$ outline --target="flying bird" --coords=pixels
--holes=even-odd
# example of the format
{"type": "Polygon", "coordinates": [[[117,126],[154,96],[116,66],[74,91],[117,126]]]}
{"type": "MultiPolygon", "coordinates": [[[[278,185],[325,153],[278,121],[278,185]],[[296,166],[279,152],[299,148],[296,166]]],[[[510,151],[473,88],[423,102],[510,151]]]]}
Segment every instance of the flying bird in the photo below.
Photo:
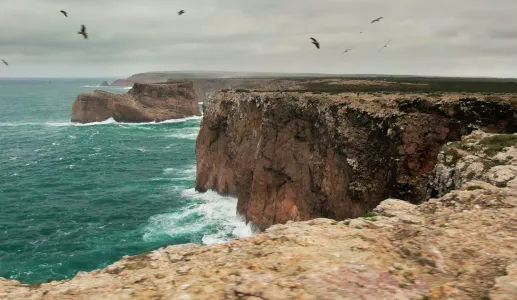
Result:
{"type": "Polygon", "coordinates": [[[84,35],[82,36],[86,39],[88,39],[88,34],[87,34],[85,25],[82,25],[81,27],[81,31],[78,32],[78,34],[84,35]]]}
{"type": "Polygon", "coordinates": [[[313,44],[319,49],[320,49],[320,45],[319,43],[315,38],[311,37],[310,39],[312,40],[312,44],[313,44]]]}
{"type": "Polygon", "coordinates": [[[185,13],[185,10],[181,10],[176,13],[181,16],[181,15],[185,13]]]}
{"type": "Polygon", "coordinates": [[[68,17],[67,12],[63,10],[60,10],[61,13],[66,17],[68,17]]]}
{"type": "Polygon", "coordinates": [[[7,66],[8,66],[8,63],[3,59],[1,59],[2,62],[7,66]]]}
{"type": "Polygon", "coordinates": [[[346,50],[342,52],[342,54],[346,53],[352,50],[353,49],[346,49],[346,50]]]}
{"type": "Polygon", "coordinates": [[[376,22],[379,22],[382,18],[383,20],[383,17],[379,17],[379,18],[372,20],[371,23],[372,24],[376,22]]]}
{"type": "Polygon", "coordinates": [[[390,39],[384,46],[380,48],[378,52],[381,52],[384,48],[388,47],[387,46],[391,41],[390,39]]]}

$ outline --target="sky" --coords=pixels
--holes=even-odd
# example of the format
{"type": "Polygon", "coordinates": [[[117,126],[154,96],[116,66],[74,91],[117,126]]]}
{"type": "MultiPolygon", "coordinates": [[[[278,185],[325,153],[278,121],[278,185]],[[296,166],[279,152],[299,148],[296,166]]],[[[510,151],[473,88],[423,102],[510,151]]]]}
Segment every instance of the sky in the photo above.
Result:
{"type": "Polygon", "coordinates": [[[155,71],[201,70],[351,74],[394,74],[456,76],[517,77],[517,0],[208,0],[0,0],[0,57],[9,63],[8,67],[0,64],[0,77],[126,77],[136,73],[155,71]],[[87,41],[77,34],[82,23],[86,25],[90,37],[87,41]],[[309,37],[315,37],[322,46],[318,51],[310,42],[309,37]],[[384,17],[380,22],[369,24],[372,19],[384,17]],[[391,43],[379,53],[379,50],[389,39],[391,43]],[[60,12],[65,9],[70,15],[66,19],[60,12]],[[187,12],[181,17],[175,13],[182,9],[187,12]],[[346,48],[353,48],[349,53],[341,54],[346,48]]]}

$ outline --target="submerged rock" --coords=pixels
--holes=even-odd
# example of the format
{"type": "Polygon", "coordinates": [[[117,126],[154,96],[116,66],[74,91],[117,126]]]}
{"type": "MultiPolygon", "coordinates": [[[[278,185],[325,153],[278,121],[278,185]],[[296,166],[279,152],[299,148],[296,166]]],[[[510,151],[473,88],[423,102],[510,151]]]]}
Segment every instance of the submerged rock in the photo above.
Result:
{"type": "Polygon", "coordinates": [[[194,90],[191,82],[174,82],[176,83],[158,84],[135,84],[131,90],[126,94],[114,94],[103,91],[95,91],[89,94],[80,94],[77,98],[73,105],[72,112],[72,122],[86,123],[103,121],[112,118],[116,121],[121,122],[132,122],[136,123],[141,122],[161,121],[192,116],[199,116],[200,113],[197,96],[194,90]]]}

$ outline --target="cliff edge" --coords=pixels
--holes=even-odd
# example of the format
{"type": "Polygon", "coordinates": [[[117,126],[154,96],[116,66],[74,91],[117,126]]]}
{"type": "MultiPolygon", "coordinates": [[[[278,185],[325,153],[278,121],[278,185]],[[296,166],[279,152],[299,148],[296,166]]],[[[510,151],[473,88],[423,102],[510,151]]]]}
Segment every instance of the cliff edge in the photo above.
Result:
{"type": "MultiPolygon", "coordinates": [[[[126,257],[104,269],[87,273],[81,272],[71,280],[50,282],[39,285],[28,285],[0,278],[0,299],[264,299],[268,300],[291,299],[355,299],[429,299],[483,299],[502,300],[517,299],[517,170],[511,154],[516,152],[516,142],[502,147],[496,140],[509,140],[510,136],[492,135],[477,131],[461,141],[471,143],[491,140],[481,148],[491,151],[491,157],[496,157],[497,163],[483,169],[472,179],[460,176],[464,183],[457,189],[419,205],[395,199],[385,200],[372,212],[355,219],[336,220],[320,219],[276,225],[255,236],[209,246],[198,246],[191,244],[171,246],[136,256],[126,257]]],[[[479,154],[476,150],[459,152],[454,161],[447,159],[452,153],[448,145],[440,153],[450,169],[462,169],[462,163],[479,154]]],[[[441,169],[441,161],[435,169],[441,169]]]]}
{"type": "Polygon", "coordinates": [[[114,94],[98,90],[88,94],[80,94],[74,103],[72,109],[72,122],[84,123],[97,122],[103,121],[112,118],[116,121],[121,122],[129,122],[136,123],[140,122],[163,121],[171,119],[182,118],[190,116],[199,116],[200,114],[197,96],[194,90],[192,82],[172,82],[164,84],[135,84],[131,90],[126,94],[114,94]]]}
{"type": "Polygon", "coordinates": [[[222,91],[214,94],[205,102],[205,111],[196,147],[197,165],[196,189],[202,191],[212,189],[220,193],[238,197],[238,212],[263,229],[275,224],[323,217],[339,220],[350,217],[357,217],[373,209],[384,199],[393,198],[419,203],[427,199],[427,185],[438,155],[443,145],[450,141],[456,141],[478,127],[494,132],[516,132],[515,108],[507,101],[511,95],[501,95],[497,98],[480,94],[448,94],[436,96],[421,94],[379,93],[357,93],[325,94],[298,92],[278,92],[222,91]]]}

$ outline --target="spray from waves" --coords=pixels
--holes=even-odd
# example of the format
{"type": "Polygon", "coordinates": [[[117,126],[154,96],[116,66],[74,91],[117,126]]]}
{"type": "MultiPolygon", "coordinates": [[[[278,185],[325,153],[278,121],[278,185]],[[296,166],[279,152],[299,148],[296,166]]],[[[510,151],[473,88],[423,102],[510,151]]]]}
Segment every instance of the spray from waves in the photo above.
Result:
{"type": "Polygon", "coordinates": [[[156,125],[172,123],[180,123],[190,121],[199,120],[203,117],[199,116],[194,116],[178,119],[174,119],[158,122],[154,121],[152,122],[136,123],[132,123],[118,122],[111,118],[103,121],[81,124],[83,123],[61,122],[54,122],[36,123],[32,122],[16,123],[4,123],[0,122],[0,127],[7,127],[30,126],[50,126],[54,127],[73,126],[86,126],[105,125],[112,124],[132,126],[152,125],[156,125]]]}
{"type": "Polygon", "coordinates": [[[190,128],[184,128],[180,130],[180,132],[173,133],[168,135],[168,137],[179,139],[189,139],[193,140],[197,139],[200,129],[199,127],[192,127],[190,128]]]}
{"type": "Polygon", "coordinates": [[[254,232],[250,223],[247,225],[241,218],[236,215],[237,198],[221,196],[212,191],[201,193],[196,192],[194,188],[183,190],[182,194],[183,198],[188,199],[192,204],[177,211],[164,214],[156,215],[150,218],[144,230],[143,240],[150,241],[158,239],[162,235],[166,235],[171,237],[202,235],[201,242],[206,245],[224,242],[236,238],[251,236],[254,232]]]}

